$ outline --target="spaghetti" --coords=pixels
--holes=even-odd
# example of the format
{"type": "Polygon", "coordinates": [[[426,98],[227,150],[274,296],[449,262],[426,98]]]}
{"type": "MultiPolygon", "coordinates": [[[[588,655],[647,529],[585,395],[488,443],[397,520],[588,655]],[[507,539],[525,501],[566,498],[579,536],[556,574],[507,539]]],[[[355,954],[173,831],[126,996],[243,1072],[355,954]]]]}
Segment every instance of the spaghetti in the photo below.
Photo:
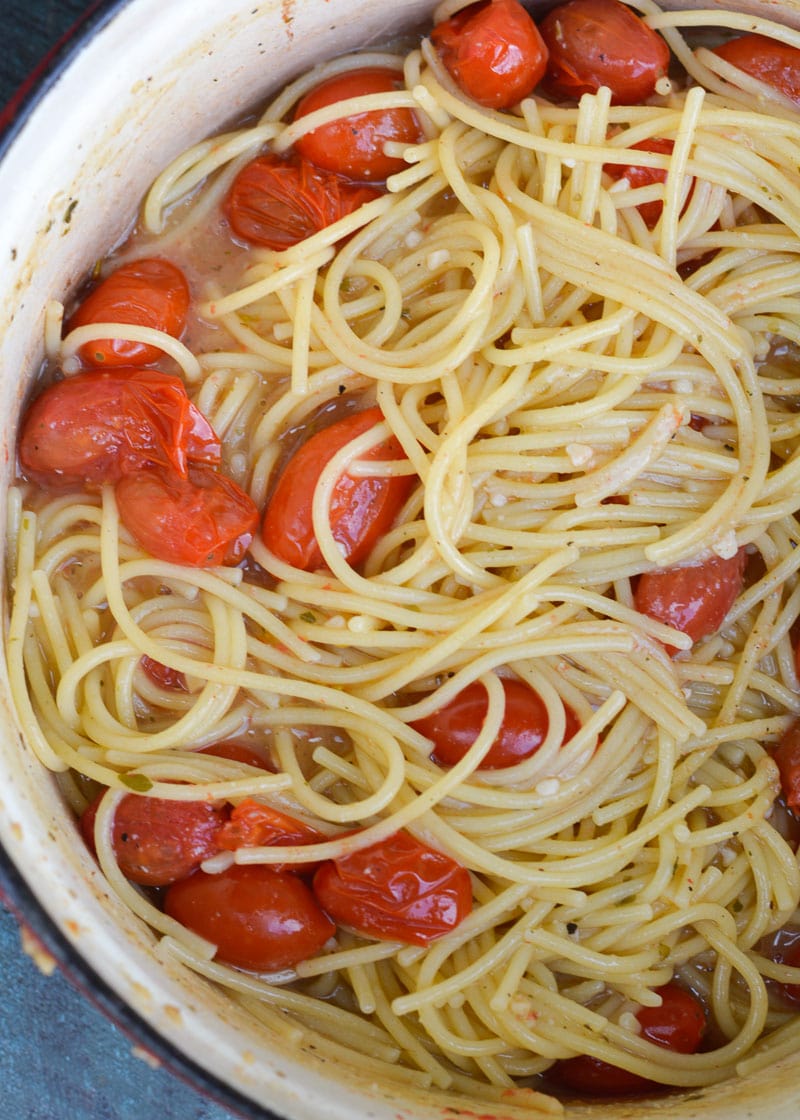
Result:
{"type": "Polygon", "coordinates": [[[606,88],[569,108],[530,96],[513,113],[484,109],[462,95],[427,39],[405,57],[378,53],[342,57],[291,83],[256,122],[190,149],[159,176],[144,205],[141,227],[116,262],[154,252],[184,265],[198,298],[185,342],[126,324],[84,325],[59,339],[60,311],[48,313],[50,358],[68,374],[80,368],[79,348],[109,335],[157,345],[180,370],[193,402],[222,439],[224,469],[263,509],[291,443],[325,416],[376,403],[385,419],[332,456],[313,495],[313,525],[323,564],[307,572],[282,561],[258,534],[242,567],[190,568],[148,556],[121,523],[114,491],[48,493],[22,481],[12,495],[10,525],[13,607],[7,645],[13,693],[33,751],[54,771],[77,814],[105,786],[94,835],[108,884],[152,930],[158,950],[224,987],[263,1024],[381,1080],[550,1111],[558,1106],[534,1090],[553,1063],[583,1053],[665,1086],[700,1086],[756,1069],[800,1044],[800,1021],[774,992],[800,976],[769,953],[770,938],[797,919],[800,876],[771,750],[800,710],[792,636],[800,610],[799,485],[800,118],[790,101],[683,37],[693,29],[752,29],[800,48],[800,32],[735,12],[661,12],[648,1],[637,5],[686,71],[643,105],[612,105],[606,88]],[[474,909],[452,932],[424,947],[339,931],[321,952],[276,975],[254,975],[214,961],[214,947],[170,917],[120,872],[110,836],[115,808],[129,791],[172,801],[258,799],[320,830],[311,845],[245,847],[213,857],[204,868],[332,860],[405,830],[470,870],[474,909]],[[211,228],[230,250],[219,208],[238,170],[265,146],[280,154],[326,120],[380,106],[413,110],[423,131],[382,194],[285,251],[237,247],[207,268],[199,251],[211,228]],[[636,579],[665,567],[734,556],[746,550],[749,578],[717,631],[698,640],[636,609],[636,579]],[[358,569],[344,559],[328,521],[333,488],[343,472],[412,478],[401,514],[358,569]],[[678,1054],[643,1038],[636,1011],[659,1006],[657,990],[674,980],[700,996],[715,1027],[703,1052],[678,1054]],[[514,677],[538,693],[549,728],[537,752],[505,769],[479,769],[504,717],[503,680],[514,677]],[[438,766],[419,724],[477,681],[489,696],[482,733],[454,766],[438,766]],[[402,68],[405,88],[331,106],[285,124],[293,104],[325,77],[364,65],[402,68]],[[201,750],[235,738],[262,745],[276,773],[201,750]],[[613,171],[634,165],[666,170],[666,181],[637,186],[613,171]],[[146,675],[143,657],[184,675],[185,689],[171,689],[146,675]],[[372,463],[364,454],[391,433],[404,457],[372,463]],[[672,141],[671,152],[631,148],[651,140],[672,141]],[[638,207],[664,204],[652,229],[638,207]],[[580,728],[562,743],[570,715],[580,728]]]}

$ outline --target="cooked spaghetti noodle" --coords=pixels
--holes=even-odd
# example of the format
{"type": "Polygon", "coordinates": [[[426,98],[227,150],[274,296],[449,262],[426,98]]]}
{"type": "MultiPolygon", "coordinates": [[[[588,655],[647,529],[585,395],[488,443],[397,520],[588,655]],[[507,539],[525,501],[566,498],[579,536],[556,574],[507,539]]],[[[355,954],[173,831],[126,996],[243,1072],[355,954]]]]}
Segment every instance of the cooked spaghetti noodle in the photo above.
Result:
{"type": "Polygon", "coordinates": [[[95,826],[99,860],[111,886],[160,939],[158,948],[218,984],[279,1034],[380,1079],[549,1111],[556,1103],[528,1090],[555,1060],[585,1053],[669,1086],[701,1086],[756,1068],[800,1045],[800,1019],[769,996],[770,984],[800,979],[759,947],[797,914],[800,870],[782,830],[773,746],[800,708],[791,632],[800,612],[800,417],[796,354],[800,339],[800,118],[790,102],[683,39],[682,28],[754,29],[800,47],[800,33],[757,19],[719,11],[660,13],[650,2],[637,5],[666,38],[689,79],[664,85],[648,105],[612,106],[605,89],[570,108],[529,97],[515,114],[484,110],[460,94],[427,41],[406,57],[354,54],[304,76],[281,93],[258,122],[192,148],[160,176],[145,203],[141,229],[117,260],[155,250],[192,268],[200,308],[185,345],[145,328],[84,326],[58,340],[59,309],[49,313],[51,357],[69,374],[85,341],[113,335],[155,342],[180,367],[192,398],[223,440],[226,471],[263,507],[287,440],[332,401],[378,403],[386,421],[345,447],[325,468],[314,496],[314,526],[325,570],[299,572],[254,540],[252,566],[198,570],[149,558],[121,525],[113,492],[47,494],[21,482],[10,507],[13,608],[7,647],[13,690],[29,743],[80,813],[90,781],[110,787],[95,826]],[[255,976],[213,961],[214,948],[162,913],[117,867],[109,832],[116,803],[129,790],[172,800],[257,798],[317,827],[327,839],[311,846],[243,848],[206,865],[327,860],[405,829],[470,869],[475,909],[455,931],[424,948],[340,932],[321,954],[278,976],[255,976]],[[267,144],[279,152],[326,119],[379,104],[414,109],[425,132],[383,194],[290,250],[239,250],[208,278],[192,263],[237,169],[267,144]],[[754,574],[717,633],[697,642],[634,609],[633,581],[644,572],[746,548],[754,574]],[[351,473],[412,473],[417,480],[396,523],[358,572],[343,559],[327,520],[332,488],[346,466],[351,473]],[[674,978],[701,995],[715,1025],[713,1046],[681,1055],[642,1039],[634,1014],[674,978]],[[477,770],[504,715],[497,672],[524,680],[543,698],[550,726],[540,750],[509,769],[477,770]],[[485,683],[490,701],[482,733],[461,761],[445,770],[430,759],[430,742],[409,724],[440,709],[474,680],[485,683]],[[325,75],[365,64],[403,67],[407,87],[283,123],[294,102],[325,75]],[[197,751],[237,735],[266,744],[277,774],[197,751]],[[632,164],[667,168],[666,183],[636,188],[603,170],[632,164]],[[187,692],[160,688],[141,669],[143,655],[186,675],[187,692]],[[357,460],[390,430],[408,458],[379,464],[357,460]],[[636,206],[663,198],[662,220],[650,230],[636,206]],[[653,137],[675,141],[671,155],[629,149],[653,137]],[[568,709],[582,726],[562,747],[568,709]]]}

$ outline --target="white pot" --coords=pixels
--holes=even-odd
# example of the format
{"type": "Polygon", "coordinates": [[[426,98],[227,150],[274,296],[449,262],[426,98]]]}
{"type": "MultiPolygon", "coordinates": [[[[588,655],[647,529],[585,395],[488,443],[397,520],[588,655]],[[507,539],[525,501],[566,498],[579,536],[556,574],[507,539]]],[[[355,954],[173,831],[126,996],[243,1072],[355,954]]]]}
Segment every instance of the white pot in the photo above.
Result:
{"type": "MultiPolygon", "coordinates": [[[[0,408],[3,441],[1,502],[14,468],[15,431],[22,401],[42,358],[44,302],[69,292],[130,225],[140,198],[157,172],[179,151],[213,131],[320,58],[391,36],[396,30],[422,22],[432,6],[423,0],[218,0],[203,5],[180,0],[130,0],[98,24],[16,130],[0,167],[3,219],[0,229],[0,408]]],[[[351,1120],[354,1116],[388,1120],[441,1117],[441,1105],[414,1096],[404,1099],[374,1083],[354,1085],[345,1076],[260,1030],[226,998],[199,978],[156,961],[149,932],[130,924],[130,916],[109,894],[50,778],[24,748],[25,733],[13,714],[4,670],[0,669],[0,840],[15,868],[53,922],[108,987],[165,1039],[221,1083],[255,1103],[294,1120],[351,1120]]],[[[779,1120],[800,1116],[800,1058],[799,1054],[750,1079],[650,1102],[571,1107],[569,1117],[643,1118],[666,1113],[674,1120],[744,1120],[757,1114],[779,1120]]],[[[800,4],[765,2],[750,7],[800,24],[800,4]]]]}

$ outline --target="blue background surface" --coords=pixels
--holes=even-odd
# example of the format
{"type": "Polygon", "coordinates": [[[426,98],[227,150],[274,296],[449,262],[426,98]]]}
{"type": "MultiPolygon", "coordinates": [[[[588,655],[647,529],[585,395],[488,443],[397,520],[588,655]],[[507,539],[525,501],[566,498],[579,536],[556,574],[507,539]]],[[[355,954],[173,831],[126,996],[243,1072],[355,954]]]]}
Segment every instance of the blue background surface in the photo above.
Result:
{"type": "MultiPolygon", "coordinates": [[[[22,950],[16,919],[0,905],[0,1116],[4,1120],[151,1120],[231,1120],[234,1114],[199,1094],[165,1069],[154,1069],[133,1053],[133,1044],[60,973],[45,978],[22,950]]],[[[86,10],[89,0],[0,0],[0,31],[4,46],[0,54],[0,109],[46,53],[86,10]]]]}

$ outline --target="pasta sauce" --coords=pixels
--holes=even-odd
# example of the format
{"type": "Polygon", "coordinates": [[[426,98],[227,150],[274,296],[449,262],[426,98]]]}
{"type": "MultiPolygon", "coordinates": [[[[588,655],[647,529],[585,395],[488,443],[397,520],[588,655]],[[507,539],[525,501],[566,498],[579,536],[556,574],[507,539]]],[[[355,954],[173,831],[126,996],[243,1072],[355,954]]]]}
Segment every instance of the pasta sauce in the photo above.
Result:
{"type": "Polygon", "coordinates": [[[380,1080],[555,1113],[559,1096],[621,1096],[700,1086],[755,1070],[799,1045],[800,952],[798,615],[800,177],[799,32],[730,12],[674,12],[604,0],[568,0],[537,23],[516,0],[491,1],[437,12],[431,32],[405,54],[360,51],[301,75],[252,120],[187,152],[154,183],[129,241],[102,263],[74,305],[48,308],[49,373],[23,416],[11,517],[9,666],[17,704],[38,757],[54,771],[110,887],[152,931],[156,950],[226,988],[256,1019],[380,1080]]]}

